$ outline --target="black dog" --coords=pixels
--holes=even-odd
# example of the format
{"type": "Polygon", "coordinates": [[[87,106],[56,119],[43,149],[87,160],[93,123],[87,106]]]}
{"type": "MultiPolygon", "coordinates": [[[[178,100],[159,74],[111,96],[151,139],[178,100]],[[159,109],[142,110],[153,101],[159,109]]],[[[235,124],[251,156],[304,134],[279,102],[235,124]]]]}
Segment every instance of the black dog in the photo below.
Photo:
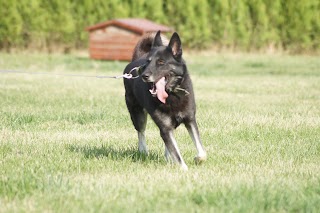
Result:
{"type": "Polygon", "coordinates": [[[124,73],[130,74],[134,70],[140,68],[144,70],[139,77],[135,79],[124,79],[125,93],[125,98],[128,110],[129,110],[133,124],[138,133],[139,145],[139,151],[147,153],[147,148],[144,134],[147,121],[147,114],[148,112],[160,130],[160,134],[165,144],[165,157],[179,163],[183,169],[187,170],[188,168],[181,155],[172,131],[182,123],[184,123],[197,149],[198,154],[195,158],[196,164],[206,160],[206,154],[201,143],[195,115],[196,109],[192,84],[185,62],[182,57],[182,53],[181,42],[178,34],[174,32],[167,47],[163,43],[159,31],[155,36],[145,36],[137,45],[134,51],[133,57],[133,61],[125,68],[124,73]]]}

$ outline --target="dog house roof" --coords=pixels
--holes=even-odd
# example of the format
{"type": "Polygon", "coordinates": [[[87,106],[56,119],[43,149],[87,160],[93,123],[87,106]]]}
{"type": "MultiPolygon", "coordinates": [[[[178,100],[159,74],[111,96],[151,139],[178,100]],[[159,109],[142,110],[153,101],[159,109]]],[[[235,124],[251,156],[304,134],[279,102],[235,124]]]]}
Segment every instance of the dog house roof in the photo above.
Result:
{"type": "Polygon", "coordinates": [[[95,31],[93,30],[104,28],[108,26],[116,26],[135,32],[139,34],[143,34],[149,32],[154,32],[159,30],[162,32],[173,32],[172,28],[166,26],[155,23],[149,20],[138,18],[128,18],[126,19],[115,19],[108,21],[107,21],[93,25],[86,28],[87,31],[95,31]]]}

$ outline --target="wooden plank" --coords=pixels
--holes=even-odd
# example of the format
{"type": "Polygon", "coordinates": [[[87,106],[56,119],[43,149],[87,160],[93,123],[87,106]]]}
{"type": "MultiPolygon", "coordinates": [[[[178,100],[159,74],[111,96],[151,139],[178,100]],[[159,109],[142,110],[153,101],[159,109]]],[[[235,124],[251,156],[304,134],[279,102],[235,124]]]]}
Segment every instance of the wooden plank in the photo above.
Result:
{"type": "Polygon", "coordinates": [[[119,50],[111,49],[90,49],[90,52],[102,53],[106,53],[119,54],[123,54],[123,53],[127,54],[131,54],[134,53],[130,50],[125,49],[120,51],[119,50]]]}
{"type": "Polygon", "coordinates": [[[120,47],[116,48],[112,47],[91,47],[90,46],[89,51],[105,51],[120,52],[130,52],[132,53],[134,49],[129,47],[130,48],[123,46],[125,47],[120,47]]]}
{"type": "Polygon", "coordinates": [[[118,60],[127,61],[131,61],[132,55],[126,54],[117,55],[107,54],[90,54],[90,58],[102,60],[118,60]]]}
{"type": "Polygon", "coordinates": [[[120,38],[132,40],[132,39],[139,40],[140,37],[141,39],[141,36],[131,35],[114,34],[100,33],[96,33],[98,34],[90,34],[90,40],[93,39],[93,40],[97,40],[98,38],[98,40],[102,39],[100,40],[109,39],[118,39],[120,38]]]}
{"type": "Polygon", "coordinates": [[[99,53],[101,54],[96,53],[93,53],[89,55],[93,57],[97,57],[99,56],[100,58],[107,59],[118,59],[123,58],[121,59],[131,60],[132,56],[132,54],[117,54],[99,53]]]}
{"type": "Polygon", "coordinates": [[[89,44],[89,48],[111,48],[115,49],[120,48],[120,49],[125,47],[126,48],[131,49],[133,50],[136,45],[137,44],[131,43],[116,43],[108,42],[104,42],[102,43],[91,43],[89,44]]]}
{"type": "Polygon", "coordinates": [[[119,52],[126,51],[133,52],[134,48],[133,47],[121,46],[107,46],[109,47],[103,46],[96,47],[94,46],[90,46],[89,49],[91,51],[101,51],[103,50],[108,51],[112,51],[119,52]]]}
{"type": "Polygon", "coordinates": [[[102,40],[100,41],[90,41],[89,44],[92,45],[96,45],[107,46],[115,44],[118,45],[120,44],[130,46],[136,46],[137,42],[136,41],[124,40],[118,40],[114,41],[110,40],[102,40]]]}
{"type": "Polygon", "coordinates": [[[99,54],[95,53],[94,54],[90,54],[90,56],[94,56],[99,57],[97,56],[109,59],[120,58],[118,57],[123,58],[123,57],[131,59],[132,55],[130,54],[119,54],[103,53],[99,54]]]}

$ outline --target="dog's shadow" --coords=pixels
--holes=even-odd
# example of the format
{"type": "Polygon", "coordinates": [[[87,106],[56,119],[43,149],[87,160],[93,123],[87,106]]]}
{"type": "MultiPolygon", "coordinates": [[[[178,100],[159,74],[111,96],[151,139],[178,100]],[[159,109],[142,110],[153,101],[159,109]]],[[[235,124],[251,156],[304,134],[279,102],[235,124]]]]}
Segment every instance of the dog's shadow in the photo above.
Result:
{"type": "Polygon", "coordinates": [[[137,149],[136,147],[122,148],[116,148],[112,146],[108,145],[101,145],[100,147],[92,146],[84,145],[86,146],[74,145],[67,145],[67,149],[72,152],[78,153],[82,153],[85,158],[88,159],[96,158],[98,159],[102,158],[106,158],[117,161],[124,160],[129,160],[133,162],[160,162],[164,161],[163,156],[158,153],[152,152],[147,153],[149,154],[140,153],[137,149]]]}

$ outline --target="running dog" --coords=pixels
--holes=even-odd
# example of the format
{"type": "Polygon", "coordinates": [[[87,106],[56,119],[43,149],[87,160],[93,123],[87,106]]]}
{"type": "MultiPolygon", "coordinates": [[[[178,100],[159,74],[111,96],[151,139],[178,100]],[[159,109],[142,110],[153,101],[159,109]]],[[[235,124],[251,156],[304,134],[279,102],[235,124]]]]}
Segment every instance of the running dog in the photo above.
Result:
{"type": "Polygon", "coordinates": [[[207,156],[200,139],[199,132],[196,120],[196,107],[192,83],[187,68],[186,64],[182,56],[182,49],[180,37],[177,33],[173,34],[168,45],[164,45],[159,31],[154,35],[150,35],[144,36],[135,47],[133,55],[132,62],[125,67],[124,74],[132,74],[131,72],[136,69],[141,69],[139,77],[134,79],[124,79],[125,95],[126,104],[134,126],[138,134],[138,148],[141,153],[148,153],[145,137],[145,132],[147,120],[147,112],[159,128],[161,136],[165,144],[165,156],[168,161],[172,161],[179,164],[183,170],[187,170],[188,168],[183,159],[174,136],[173,131],[182,123],[185,125],[197,149],[197,155],[194,160],[197,164],[205,161],[207,156]]]}

